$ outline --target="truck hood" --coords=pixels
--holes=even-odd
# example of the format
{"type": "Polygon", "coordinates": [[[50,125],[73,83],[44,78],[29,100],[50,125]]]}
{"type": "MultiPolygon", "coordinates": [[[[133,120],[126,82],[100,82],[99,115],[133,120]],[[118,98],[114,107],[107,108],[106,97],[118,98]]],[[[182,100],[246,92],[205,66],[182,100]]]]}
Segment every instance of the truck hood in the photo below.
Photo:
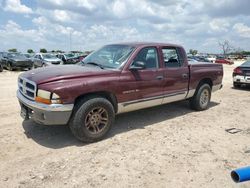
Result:
{"type": "Polygon", "coordinates": [[[24,57],[14,57],[9,59],[12,61],[30,61],[28,58],[24,57]]]}
{"type": "Polygon", "coordinates": [[[20,77],[22,77],[32,81],[39,85],[40,84],[56,81],[60,80],[78,78],[86,77],[90,77],[107,74],[115,72],[113,71],[115,70],[101,69],[98,67],[90,66],[70,65],[59,65],[57,66],[51,66],[43,68],[39,68],[34,70],[31,70],[21,74],[20,77]]]}

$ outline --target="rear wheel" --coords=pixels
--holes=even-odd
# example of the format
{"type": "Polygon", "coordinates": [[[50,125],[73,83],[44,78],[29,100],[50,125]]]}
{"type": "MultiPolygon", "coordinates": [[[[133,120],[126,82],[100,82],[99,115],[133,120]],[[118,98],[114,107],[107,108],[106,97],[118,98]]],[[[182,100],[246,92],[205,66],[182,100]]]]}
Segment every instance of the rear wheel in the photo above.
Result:
{"type": "Polygon", "coordinates": [[[195,94],[190,100],[190,105],[192,109],[199,111],[205,110],[207,109],[210,102],[211,96],[211,88],[208,84],[205,84],[201,85],[195,93],[195,94]]]}
{"type": "Polygon", "coordinates": [[[36,68],[34,62],[31,68],[31,69],[35,69],[36,68]]]}
{"type": "Polygon", "coordinates": [[[71,131],[75,137],[81,141],[86,142],[92,142],[100,140],[105,136],[110,129],[114,121],[115,114],[113,106],[107,99],[101,98],[97,97],[99,98],[91,98],[87,100],[83,101],[76,105],[76,109],[72,112],[74,113],[69,124],[71,131]]]}

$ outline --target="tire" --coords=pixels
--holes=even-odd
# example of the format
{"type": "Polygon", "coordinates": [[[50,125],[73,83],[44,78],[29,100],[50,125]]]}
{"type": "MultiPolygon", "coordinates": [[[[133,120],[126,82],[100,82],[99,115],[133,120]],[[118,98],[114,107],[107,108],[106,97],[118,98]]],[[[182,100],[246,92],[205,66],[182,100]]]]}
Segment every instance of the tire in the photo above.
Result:
{"type": "Polygon", "coordinates": [[[31,68],[32,70],[36,68],[34,64],[34,62],[31,68]]]}
{"type": "Polygon", "coordinates": [[[11,63],[9,63],[7,64],[7,68],[9,71],[13,71],[13,69],[11,63]]]}
{"type": "Polygon", "coordinates": [[[241,84],[234,82],[233,83],[234,88],[240,88],[241,86],[241,84]]]}
{"type": "Polygon", "coordinates": [[[208,107],[210,102],[211,96],[211,87],[207,84],[202,84],[195,93],[193,97],[189,100],[190,104],[190,107],[195,110],[198,111],[206,110],[208,107]]]}
{"type": "Polygon", "coordinates": [[[88,143],[97,141],[103,139],[104,137],[110,129],[113,123],[115,118],[115,114],[113,106],[108,100],[100,97],[92,97],[79,102],[76,106],[72,113],[74,113],[73,114],[69,123],[69,126],[73,135],[79,140],[83,142],[88,142],[88,143]]]}

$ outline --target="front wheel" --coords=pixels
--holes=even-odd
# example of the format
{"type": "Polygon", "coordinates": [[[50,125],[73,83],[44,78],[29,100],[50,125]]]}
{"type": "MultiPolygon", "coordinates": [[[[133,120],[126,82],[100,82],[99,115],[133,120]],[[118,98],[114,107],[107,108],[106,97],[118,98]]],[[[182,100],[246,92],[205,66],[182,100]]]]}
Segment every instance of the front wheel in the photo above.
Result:
{"type": "Polygon", "coordinates": [[[75,110],[72,112],[74,113],[69,124],[71,131],[75,137],[81,141],[86,142],[94,142],[102,139],[107,133],[110,129],[114,121],[115,115],[114,109],[112,104],[106,99],[97,97],[99,98],[91,98],[87,100],[83,101],[76,105],[77,106],[75,110]]]}
{"type": "Polygon", "coordinates": [[[199,111],[205,110],[207,109],[210,102],[211,96],[211,88],[208,84],[205,84],[201,85],[195,93],[195,94],[190,100],[190,105],[192,109],[199,111]]]}
{"type": "Polygon", "coordinates": [[[236,82],[233,83],[234,88],[240,88],[241,86],[242,85],[236,82]]]}

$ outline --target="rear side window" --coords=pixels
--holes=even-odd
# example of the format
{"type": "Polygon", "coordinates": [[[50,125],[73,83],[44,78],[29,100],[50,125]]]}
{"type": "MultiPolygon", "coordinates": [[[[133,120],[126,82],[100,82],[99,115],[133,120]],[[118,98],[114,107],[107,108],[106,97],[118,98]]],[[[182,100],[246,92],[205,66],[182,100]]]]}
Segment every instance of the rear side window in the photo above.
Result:
{"type": "Polygon", "coordinates": [[[167,48],[163,48],[162,50],[164,61],[165,67],[181,67],[183,63],[183,58],[180,58],[180,56],[182,57],[180,50],[177,50],[177,48],[171,48],[165,47],[167,48]]]}

